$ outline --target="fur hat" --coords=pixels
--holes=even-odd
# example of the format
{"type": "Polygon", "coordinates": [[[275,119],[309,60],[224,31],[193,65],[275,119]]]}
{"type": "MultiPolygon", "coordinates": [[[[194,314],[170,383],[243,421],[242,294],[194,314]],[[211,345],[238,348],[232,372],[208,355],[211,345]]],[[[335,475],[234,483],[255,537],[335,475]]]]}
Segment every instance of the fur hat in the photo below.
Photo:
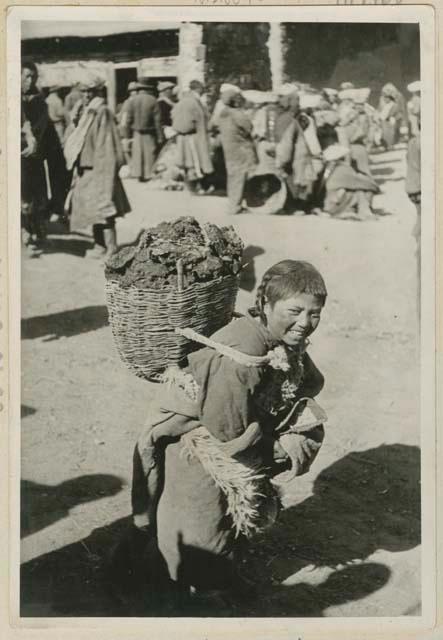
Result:
{"type": "Polygon", "coordinates": [[[410,93],[420,93],[421,91],[421,81],[418,80],[408,84],[407,88],[410,93]]]}
{"type": "Polygon", "coordinates": [[[160,81],[157,86],[158,91],[160,92],[164,91],[168,89],[172,89],[176,86],[173,82],[169,81],[160,81]]]}

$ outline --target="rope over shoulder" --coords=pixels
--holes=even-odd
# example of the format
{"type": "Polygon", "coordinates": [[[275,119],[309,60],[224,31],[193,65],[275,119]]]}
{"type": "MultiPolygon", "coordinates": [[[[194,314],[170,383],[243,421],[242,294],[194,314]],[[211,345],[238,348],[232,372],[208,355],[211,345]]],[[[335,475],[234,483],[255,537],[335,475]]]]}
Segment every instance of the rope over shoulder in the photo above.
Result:
{"type": "Polygon", "coordinates": [[[269,355],[261,356],[255,356],[246,354],[226,345],[221,344],[206,337],[189,328],[175,328],[175,332],[189,339],[204,345],[213,349],[222,355],[226,356],[239,364],[249,367],[255,367],[264,366],[270,363],[271,359],[269,355]]]}

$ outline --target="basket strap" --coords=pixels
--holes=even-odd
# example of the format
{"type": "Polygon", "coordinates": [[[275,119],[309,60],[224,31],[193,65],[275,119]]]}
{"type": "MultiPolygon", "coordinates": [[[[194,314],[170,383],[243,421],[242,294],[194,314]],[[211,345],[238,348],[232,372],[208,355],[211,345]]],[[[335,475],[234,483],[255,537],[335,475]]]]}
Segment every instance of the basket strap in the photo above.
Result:
{"type": "Polygon", "coordinates": [[[189,328],[176,328],[175,332],[189,339],[216,350],[220,354],[228,357],[239,364],[249,367],[257,367],[267,365],[270,361],[269,356],[254,356],[243,353],[235,349],[212,340],[204,336],[189,328]]]}

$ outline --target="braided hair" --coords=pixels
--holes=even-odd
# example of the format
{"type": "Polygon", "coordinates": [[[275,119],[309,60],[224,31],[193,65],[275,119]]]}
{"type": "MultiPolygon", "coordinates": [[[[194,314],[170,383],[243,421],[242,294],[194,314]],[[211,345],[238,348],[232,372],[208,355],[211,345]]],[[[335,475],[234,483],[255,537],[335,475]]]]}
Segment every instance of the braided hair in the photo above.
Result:
{"type": "Polygon", "coordinates": [[[322,276],[313,265],[305,261],[285,260],[276,264],[266,271],[257,290],[256,297],[255,306],[249,309],[249,313],[254,317],[259,317],[264,324],[266,324],[266,318],[264,310],[265,305],[268,301],[273,307],[279,299],[286,299],[292,296],[302,293],[310,294],[316,296],[320,299],[322,304],[326,302],[327,292],[325,283],[322,276]]]}

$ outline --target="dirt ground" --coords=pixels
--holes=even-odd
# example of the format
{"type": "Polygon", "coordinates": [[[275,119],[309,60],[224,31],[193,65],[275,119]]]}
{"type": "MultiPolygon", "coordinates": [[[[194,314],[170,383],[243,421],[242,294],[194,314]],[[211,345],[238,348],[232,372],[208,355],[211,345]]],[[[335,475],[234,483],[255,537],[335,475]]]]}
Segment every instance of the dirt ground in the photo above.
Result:
{"type": "MultiPolygon", "coordinates": [[[[327,380],[319,401],[330,416],[325,443],[310,473],[292,483],[285,497],[286,508],[273,529],[252,542],[244,562],[245,572],[256,580],[259,592],[252,604],[224,603],[210,615],[297,616],[391,616],[420,614],[420,462],[418,324],[417,320],[415,243],[411,234],[416,212],[404,193],[404,149],[372,156],[373,169],[383,193],[376,197],[377,219],[363,222],[288,216],[226,216],[224,197],[193,197],[187,193],[156,191],[131,180],[124,181],[134,211],[118,224],[119,242],[130,242],[142,228],[183,214],[234,226],[246,243],[247,262],[238,299],[238,311],[244,311],[253,299],[254,286],[268,266],[286,257],[310,260],[324,273],[330,295],[319,328],[313,337],[310,353],[327,380]]],[[[22,259],[22,476],[21,611],[23,616],[92,616],[131,615],[118,609],[107,586],[105,569],[112,549],[128,524],[132,451],[137,434],[146,418],[157,386],[134,377],[122,364],[114,348],[107,317],[102,265],[82,257],[90,244],[90,237],[65,234],[53,227],[48,251],[38,259],[22,259]]],[[[189,615],[208,615],[210,605],[196,603],[189,615]]],[[[161,614],[148,608],[145,615],[161,614]]]]}

